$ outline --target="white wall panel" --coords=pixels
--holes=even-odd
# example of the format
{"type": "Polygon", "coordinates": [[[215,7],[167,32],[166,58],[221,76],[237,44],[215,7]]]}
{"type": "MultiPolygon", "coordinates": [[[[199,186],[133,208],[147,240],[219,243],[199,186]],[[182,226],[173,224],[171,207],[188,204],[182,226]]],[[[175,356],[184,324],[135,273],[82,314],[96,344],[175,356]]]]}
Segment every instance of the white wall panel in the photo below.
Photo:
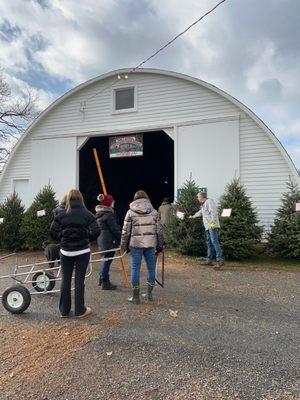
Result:
{"type": "Polygon", "coordinates": [[[208,195],[217,201],[219,197],[224,191],[225,185],[234,178],[239,176],[239,120],[227,121],[178,127],[178,141],[177,145],[178,149],[177,161],[178,165],[178,187],[181,187],[191,174],[193,178],[200,187],[207,187],[208,191],[208,195]]]}
{"type": "Polygon", "coordinates": [[[30,186],[29,179],[14,179],[13,182],[13,189],[18,195],[22,200],[22,204],[26,207],[24,208],[28,208],[30,204],[30,186]]]}
{"type": "Polygon", "coordinates": [[[76,187],[76,158],[77,154],[76,147],[76,137],[72,138],[65,138],[37,140],[32,140],[32,160],[31,183],[31,187],[32,193],[36,194],[42,187],[50,183],[56,193],[57,197],[59,198],[66,194],[69,190],[76,187]]]}

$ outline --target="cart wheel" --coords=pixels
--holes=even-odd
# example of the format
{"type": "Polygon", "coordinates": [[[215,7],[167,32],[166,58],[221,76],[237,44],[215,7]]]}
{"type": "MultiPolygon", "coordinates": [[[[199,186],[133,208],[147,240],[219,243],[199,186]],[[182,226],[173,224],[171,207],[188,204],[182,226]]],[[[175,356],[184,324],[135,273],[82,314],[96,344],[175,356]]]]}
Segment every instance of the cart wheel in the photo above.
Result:
{"type": "Polygon", "coordinates": [[[34,289],[38,292],[45,292],[52,291],[55,286],[55,278],[53,274],[49,272],[38,272],[32,276],[32,285],[34,289]]]}
{"type": "Polygon", "coordinates": [[[31,302],[31,297],[30,293],[27,288],[21,285],[14,285],[9,288],[3,293],[2,300],[3,305],[6,310],[13,314],[20,314],[24,312],[29,306],[31,302]]]}

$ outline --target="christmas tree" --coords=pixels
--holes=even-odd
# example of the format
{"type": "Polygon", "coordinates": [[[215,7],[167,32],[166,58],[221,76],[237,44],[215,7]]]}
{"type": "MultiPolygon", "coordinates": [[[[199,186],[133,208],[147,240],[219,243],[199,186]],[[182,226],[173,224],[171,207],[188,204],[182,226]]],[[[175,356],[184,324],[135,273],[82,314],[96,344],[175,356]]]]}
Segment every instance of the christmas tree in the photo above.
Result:
{"type": "Polygon", "coordinates": [[[298,186],[291,179],[287,184],[288,191],[282,195],[282,204],[277,213],[275,220],[268,237],[269,245],[270,248],[273,253],[284,257],[300,259],[300,212],[295,212],[294,208],[295,202],[300,202],[300,191],[298,186]]]}
{"type": "Polygon", "coordinates": [[[198,218],[189,220],[187,217],[196,213],[200,207],[197,197],[198,189],[194,181],[190,178],[184,185],[180,191],[177,199],[170,214],[169,220],[165,230],[165,238],[167,245],[185,255],[198,256],[204,256],[206,253],[206,245],[202,220],[198,218]],[[176,215],[177,210],[184,213],[186,218],[180,220],[176,215]]]}
{"type": "Polygon", "coordinates": [[[246,194],[246,190],[238,179],[235,179],[227,185],[224,195],[221,197],[219,205],[219,211],[220,215],[223,209],[232,209],[232,215],[229,217],[221,217],[221,227],[219,236],[224,256],[227,258],[241,260],[253,256],[257,253],[257,246],[261,239],[262,232],[262,228],[258,226],[258,218],[250,199],[246,194]]]}
{"type": "Polygon", "coordinates": [[[51,223],[53,219],[53,210],[57,207],[58,203],[55,198],[55,194],[51,186],[49,184],[40,190],[40,192],[36,196],[32,204],[29,208],[25,213],[21,226],[21,233],[24,238],[24,248],[31,250],[36,250],[41,249],[43,241],[47,240],[51,240],[49,235],[49,231],[51,223]],[[38,217],[36,212],[41,210],[45,210],[46,214],[45,216],[38,217]]]}
{"type": "Polygon", "coordinates": [[[21,203],[21,200],[18,195],[14,192],[9,198],[7,198],[0,208],[0,218],[3,218],[3,223],[0,224],[0,247],[5,250],[12,251],[18,250],[22,248],[22,238],[20,234],[20,228],[23,216],[24,211],[24,207],[21,203]]]}

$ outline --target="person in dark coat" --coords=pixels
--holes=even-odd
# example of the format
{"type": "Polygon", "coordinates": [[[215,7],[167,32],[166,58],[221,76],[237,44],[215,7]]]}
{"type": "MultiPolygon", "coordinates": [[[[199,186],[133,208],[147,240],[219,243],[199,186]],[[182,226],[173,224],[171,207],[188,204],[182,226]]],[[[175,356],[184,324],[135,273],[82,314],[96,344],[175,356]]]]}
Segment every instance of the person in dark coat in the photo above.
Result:
{"type": "Polygon", "coordinates": [[[93,214],[86,209],[81,192],[78,190],[72,189],[67,196],[66,210],[57,214],[52,223],[50,229],[50,233],[53,239],[60,241],[61,263],[62,279],[59,308],[62,317],[68,317],[71,309],[71,286],[73,270],[75,269],[75,316],[80,317],[84,317],[92,313],[91,307],[85,307],[84,298],[84,284],[86,272],[90,258],[90,242],[95,240],[99,236],[100,230],[95,218],[93,214]]]}
{"type": "Polygon", "coordinates": [[[66,203],[67,199],[67,195],[64,195],[60,200],[58,207],[56,207],[53,211],[54,217],[61,212],[65,211],[66,203]]]}
{"type": "Polygon", "coordinates": [[[59,245],[52,243],[51,243],[48,241],[44,241],[42,245],[42,246],[44,250],[44,254],[47,260],[48,262],[49,260],[49,268],[51,268],[55,267],[55,262],[60,259],[60,250],[59,245]]]}
{"type": "MultiPolygon", "coordinates": [[[[97,198],[101,205],[96,206],[96,219],[98,224],[100,228],[100,234],[97,240],[99,250],[104,251],[117,248],[119,246],[121,235],[120,227],[118,226],[114,212],[114,206],[115,202],[112,196],[100,194],[97,198]]],[[[110,252],[104,253],[105,260],[102,267],[99,278],[99,286],[102,286],[102,290],[115,290],[118,286],[111,284],[109,273],[112,260],[111,258],[114,257],[115,253],[114,251],[110,252]]]]}

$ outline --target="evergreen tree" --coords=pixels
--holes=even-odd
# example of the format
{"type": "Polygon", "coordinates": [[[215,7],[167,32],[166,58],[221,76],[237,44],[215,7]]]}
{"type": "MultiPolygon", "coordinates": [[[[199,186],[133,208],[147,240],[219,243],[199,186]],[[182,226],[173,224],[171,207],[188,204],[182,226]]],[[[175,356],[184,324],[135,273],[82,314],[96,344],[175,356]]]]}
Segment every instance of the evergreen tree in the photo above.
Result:
{"type": "Polygon", "coordinates": [[[167,245],[185,255],[200,256],[204,256],[206,253],[206,245],[202,220],[198,218],[190,220],[186,218],[183,221],[176,216],[176,211],[184,212],[186,217],[194,214],[199,210],[200,206],[197,197],[198,189],[194,181],[190,178],[184,185],[180,191],[176,202],[170,215],[168,223],[165,230],[165,238],[167,245]]]}
{"type": "Polygon", "coordinates": [[[24,248],[31,250],[36,250],[41,249],[43,241],[50,239],[49,232],[50,226],[53,219],[53,210],[57,207],[58,203],[55,198],[55,194],[51,186],[49,184],[40,190],[40,192],[36,196],[32,204],[26,212],[25,212],[21,227],[21,232],[24,238],[24,248]],[[44,210],[46,211],[46,215],[41,217],[37,217],[37,211],[44,210]]]}
{"type": "Polygon", "coordinates": [[[232,259],[244,259],[253,256],[257,253],[257,246],[260,241],[262,233],[262,228],[258,226],[258,218],[250,199],[246,194],[246,190],[238,179],[235,179],[227,185],[224,195],[221,197],[219,205],[219,212],[221,215],[222,209],[232,209],[232,213],[231,217],[221,217],[221,227],[219,235],[222,249],[225,257],[232,259]]]}
{"type": "Polygon", "coordinates": [[[0,208],[0,218],[4,218],[4,222],[0,226],[0,247],[5,250],[12,251],[18,250],[22,248],[22,238],[20,232],[20,228],[23,216],[24,211],[24,207],[21,203],[21,200],[18,195],[14,192],[9,198],[7,198],[0,208]]]}
{"type": "Polygon", "coordinates": [[[282,204],[277,212],[275,220],[268,237],[270,249],[276,254],[284,257],[300,259],[300,213],[294,211],[294,203],[300,201],[300,193],[299,186],[291,180],[287,184],[288,191],[282,195],[282,204]]]}

